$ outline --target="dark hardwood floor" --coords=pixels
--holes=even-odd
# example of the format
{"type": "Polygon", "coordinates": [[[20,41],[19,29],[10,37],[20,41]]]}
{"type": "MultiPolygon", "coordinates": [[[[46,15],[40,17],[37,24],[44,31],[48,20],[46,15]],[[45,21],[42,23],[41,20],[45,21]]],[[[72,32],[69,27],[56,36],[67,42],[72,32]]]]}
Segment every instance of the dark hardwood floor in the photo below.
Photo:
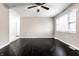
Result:
{"type": "Polygon", "coordinates": [[[79,51],[78,50],[74,50],[68,47],[70,46],[56,39],[52,38],[21,38],[17,40],[8,45],[1,49],[0,50],[0,56],[79,56],[79,51]]]}

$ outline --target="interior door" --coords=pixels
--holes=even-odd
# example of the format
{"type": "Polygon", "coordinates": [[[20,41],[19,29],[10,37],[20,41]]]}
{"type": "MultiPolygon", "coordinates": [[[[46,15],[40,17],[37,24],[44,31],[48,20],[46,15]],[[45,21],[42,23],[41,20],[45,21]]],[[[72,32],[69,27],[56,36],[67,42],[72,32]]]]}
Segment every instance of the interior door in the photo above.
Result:
{"type": "Polygon", "coordinates": [[[10,9],[9,12],[9,41],[11,42],[19,38],[20,30],[20,17],[14,10],[10,9]]]}

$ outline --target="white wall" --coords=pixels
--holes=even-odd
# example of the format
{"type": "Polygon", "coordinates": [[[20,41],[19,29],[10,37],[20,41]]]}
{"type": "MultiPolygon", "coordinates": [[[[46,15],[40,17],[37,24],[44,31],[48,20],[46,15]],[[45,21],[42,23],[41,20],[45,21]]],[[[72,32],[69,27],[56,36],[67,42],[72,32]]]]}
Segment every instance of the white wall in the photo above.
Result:
{"type": "MultiPolygon", "coordinates": [[[[68,44],[73,47],[77,49],[79,49],[79,10],[77,12],[77,19],[76,17],[77,23],[76,21],[77,25],[76,23],[77,27],[76,25],[77,29],[77,32],[75,33],[71,33],[65,32],[67,33],[63,32],[56,32],[55,30],[55,38],[56,38],[66,43],[67,44],[68,44]]],[[[57,16],[56,17],[56,18],[60,17],[66,13],[72,10],[73,9],[78,8],[79,9],[79,4],[75,4],[73,5],[65,11],[59,15],[57,16]]]]}
{"type": "Polygon", "coordinates": [[[53,19],[52,18],[42,17],[21,17],[21,29],[20,33],[21,31],[20,37],[23,38],[49,38],[53,37],[53,19]]]}
{"type": "Polygon", "coordinates": [[[9,9],[9,42],[11,42],[19,38],[18,36],[18,38],[15,36],[20,35],[20,17],[18,13],[12,9],[9,9]]]}
{"type": "Polygon", "coordinates": [[[2,4],[0,4],[0,48],[1,48],[7,44],[9,43],[9,9],[7,8],[2,4]]]}

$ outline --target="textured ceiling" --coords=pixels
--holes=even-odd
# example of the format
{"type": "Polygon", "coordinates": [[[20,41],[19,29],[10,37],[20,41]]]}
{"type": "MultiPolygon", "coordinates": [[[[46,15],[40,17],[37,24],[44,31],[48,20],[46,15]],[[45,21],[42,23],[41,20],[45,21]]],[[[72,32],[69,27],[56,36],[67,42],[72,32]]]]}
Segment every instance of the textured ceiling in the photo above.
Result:
{"type": "Polygon", "coordinates": [[[8,4],[4,4],[6,5],[10,8],[14,10],[18,13],[21,15],[19,16],[32,17],[52,17],[56,15],[62,11],[70,5],[70,3],[47,3],[44,5],[50,8],[51,9],[47,10],[46,10],[42,8],[40,8],[40,12],[38,14],[37,12],[37,8],[27,9],[27,7],[28,7],[36,4],[32,3],[6,3],[8,4]]]}

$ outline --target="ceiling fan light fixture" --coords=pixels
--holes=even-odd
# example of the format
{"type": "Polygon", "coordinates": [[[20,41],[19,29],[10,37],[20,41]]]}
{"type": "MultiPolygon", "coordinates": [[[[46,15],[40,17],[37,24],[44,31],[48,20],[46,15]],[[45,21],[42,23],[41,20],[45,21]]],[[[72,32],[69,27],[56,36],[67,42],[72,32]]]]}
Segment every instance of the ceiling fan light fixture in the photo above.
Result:
{"type": "Polygon", "coordinates": [[[37,6],[37,9],[40,9],[41,7],[42,6],[37,6]]]}

